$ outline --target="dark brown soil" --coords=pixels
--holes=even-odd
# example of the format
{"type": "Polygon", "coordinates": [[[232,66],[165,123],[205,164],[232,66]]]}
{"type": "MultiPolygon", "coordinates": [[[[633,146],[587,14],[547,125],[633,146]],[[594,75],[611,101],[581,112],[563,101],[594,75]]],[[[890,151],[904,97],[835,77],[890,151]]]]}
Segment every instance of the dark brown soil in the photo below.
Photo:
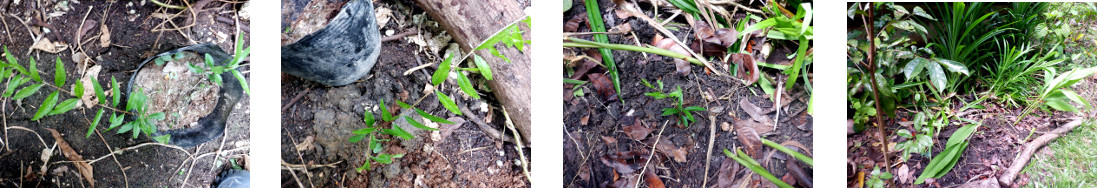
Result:
{"type": "MultiPolygon", "coordinates": [[[[450,119],[459,118],[467,120],[473,117],[453,114],[441,106],[433,93],[424,94],[436,65],[404,75],[405,71],[423,64],[440,61],[436,54],[425,54],[422,48],[405,38],[384,43],[378,62],[367,76],[352,84],[338,87],[327,87],[286,74],[282,75],[282,105],[292,105],[282,113],[282,159],[285,163],[281,176],[282,185],[290,187],[413,187],[418,186],[441,187],[529,187],[530,183],[521,170],[519,153],[515,149],[515,144],[498,140],[486,134],[472,122],[462,123],[447,137],[441,138],[441,131],[424,131],[413,128],[403,128],[415,135],[414,139],[406,140],[379,133],[379,139],[390,139],[383,144],[385,154],[405,154],[403,158],[394,159],[392,164],[372,163],[374,169],[360,172],[354,170],[365,162],[367,142],[350,143],[346,141],[353,136],[352,131],[367,127],[361,118],[367,110],[380,119],[379,104],[382,100],[393,115],[414,114],[410,109],[398,110],[395,100],[407,102],[432,115],[450,119]],[[286,170],[286,165],[312,165],[335,164],[331,166],[286,170]],[[303,96],[290,104],[297,95],[303,96]]],[[[488,122],[494,129],[508,132],[503,125],[504,119],[497,102],[489,91],[479,88],[482,99],[473,99],[464,95],[454,83],[446,83],[437,89],[454,98],[458,105],[473,111],[475,117],[488,122]]],[[[439,34],[443,31],[435,26],[419,26],[411,22],[413,14],[431,19],[410,2],[377,1],[374,5],[376,9],[386,8],[393,10],[391,20],[381,28],[383,38],[387,30],[399,33],[420,28],[420,33],[439,34]]],[[[530,158],[530,148],[522,148],[526,159],[530,158]]],[[[395,123],[379,122],[378,126],[386,128],[395,123]]],[[[473,77],[473,83],[483,82],[477,77],[473,77]]]]}
{"type": "MultiPolygon", "coordinates": [[[[63,114],[47,117],[35,122],[29,121],[41,102],[53,88],[48,88],[21,101],[3,100],[5,146],[0,153],[0,187],[88,187],[74,165],[58,152],[53,152],[48,161],[41,160],[43,149],[53,148],[54,139],[46,128],[57,129],[66,141],[86,160],[94,160],[123,148],[134,148],[92,163],[96,187],[208,187],[220,171],[230,167],[230,158],[246,168],[248,148],[250,106],[249,97],[244,96],[230,117],[225,136],[196,148],[187,148],[185,153],[180,150],[156,145],[135,146],[139,144],[154,142],[144,135],[134,139],[128,134],[116,134],[114,130],[106,131],[106,120],[100,122],[96,132],[88,138],[84,137],[96,109],[78,108],[63,114]],[[220,155],[211,154],[221,150],[220,155]]],[[[208,2],[193,18],[188,12],[171,19],[180,27],[193,24],[190,20],[196,21],[193,26],[177,31],[155,31],[163,20],[150,15],[168,13],[173,16],[178,10],[166,10],[151,3],[120,1],[113,3],[105,1],[50,1],[22,1],[18,4],[1,3],[3,27],[0,31],[0,39],[25,67],[30,56],[39,60],[38,67],[43,73],[43,80],[53,81],[53,60],[59,58],[65,64],[69,84],[80,78],[85,64],[74,62],[72,49],[84,52],[91,59],[86,66],[100,65],[102,70],[96,78],[106,87],[113,76],[124,86],[135,68],[146,58],[154,54],[200,42],[213,42],[231,53],[237,27],[246,28],[247,20],[239,20],[240,24],[215,21],[214,17],[222,17],[234,20],[236,11],[242,5],[208,2]],[[40,35],[51,40],[67,43],[69,48],[56,54],[29,50],[35,40],[29,30],[39,32],[43,26],[50,27],[51,32],[40,35]],[[100,25],[104,22],[111,36],[111,46],[99,47],[100,25]],[[82,48],[76,48],[75,36],[86,14],[87,32],[84,36],[82,48]],[[18,19],[41,20],[23,25],[18,19]],[[46,18],[50,13],[65,13],[58,17],[46,18]],[[59,8],[66,3],[71,9],[59,8]]],[[[247,32],[242,30],[245,42],[249,40],[247,32]]]]}
{"type": "MultiPolygon", "coordinates": [[[[721,150],[742,147],[733,131],[719,130],[722,123],[728,123],[735,127],[737,119],[751,119],[739,105],[740,99],[745,99],[765,110],[772,109],[774,104],[757,85],[747,86],[737,79],[707,73],[702,67],[694,66],[689,74],[684,76],[675,73],[676,67],[669,58],[629,51],[612,51],[620,73],[621,93],[616,96],[622,100],[607,100],[598,95],[596,88],[588,83],[579,88],[586,92],[581,96],[574,96],[573,84],[565,84],[564,101],[564,171],[563,182],[566,187],[604,187],[612,184],[620,174],[600,160],[611,153],[635,151],[642,152],[645,158],[652,150],[652,143],[662,127],[666,125],[661,135],[677,147],[686,147],[686,162],[676,162],[669,156],[657,151],[651,162],[657,175],[669,187],[703,187],[716,186],[718,172],[723,162],[730,159],[721,150]],[[665,93],[680,86],[684,94],[684,106],[700,106],[709,110],[695,113],[697,121],[687,126],[677,125],[678,116],[662,116],[662,108],[673,107],[673,103],[667,99],[655,99],[643,94],[656,91],[643,85],[641,79],[655,84],[658,79],[666,86],[665,93]],[[635,123],[654,130],[646,139],[637,141],[629,137],[624,128],[635,123]],[[706,156],[711,127],[717,127],[712,156],[706,156]],[[710,169],[705,173],[705,160],[710,159],[710,169]],[[707,175],[708,185],[702,185],[707,175]]],[[[775,142],[796,141],[812,150],[812,117],[806,113],[807,92],[800,84],[787,91],[793,101],[781,115],[777,129],[761,136],[775,142]]],[[[609,35],[609,42],[619,44],[650,43],[657,32],[640,19],[632,18],[621,20],[614,14],[612,1],[600,1],[607,29],[628,22],[635,34],[609,35]]],[[[768,158],[771,163],[766,163],[766,169],[778,177],[786,175],[784,157],[768,158]]],[[[565,21],[586,11],[582,4],[578,3],[564,14],[565,21]]],[[[576,53],[599,58],[595,50],[572,48],[564,48],[565,53],[576,53]]],[[[692,36],[686,27],[674,32],[676,36],[692,36]]],[[[744,177],[750,171],[740,167],[733,177],[744,177]]],[[[769,76],[784,74],[770,69],[761,69],[769,76]]],[[[584,21],[577,32],[590,31],[584,21]]],[[[604,68],[596,68],[592,73],[606,73],[604,68]]],[[[762,153],[767,154],[773,150],[768,147],[763,147],[762,153]]],[[[641,9],[650,10],[650,5],[642,4],[641,9]]],[[[588,81],[589,76],[580,76],[579,80],[588,81]]],[[[766,117],[773,119],[773,113],[767,113],[766,117]]],[[[807,173],[811,175],[811,169],[807,166],[807,173]]],[[[756,158],[760,163],[766,158],[756,158]]],[[[802,152],[810,156],[811,151],[802,152]]],[[[564,78],[573,76],[565,73],[564,78]]]]}

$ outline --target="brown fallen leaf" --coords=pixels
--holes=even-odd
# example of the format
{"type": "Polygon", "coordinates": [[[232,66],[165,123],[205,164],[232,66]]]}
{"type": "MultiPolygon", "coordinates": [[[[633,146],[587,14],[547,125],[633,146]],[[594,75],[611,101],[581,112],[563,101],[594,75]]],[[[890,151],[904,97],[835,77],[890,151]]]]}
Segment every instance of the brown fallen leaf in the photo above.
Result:
{"type": "Polygon", "coordinates": [[[911,183],[912,178],[913,178],[909,168],[905,163],[896,170],[895,176],[896,174],[896,180],[898,180],[898,182],[905,183],[911,183]]]}
{"type": "Polygon", "coordinates": [[[91,78],[98,76],[99,73],[102,67],[99,65],[95,65],[85,70],[84,74],[80,81],[84,87],[83,96],[80,96],[82,105],[87,108],[91,108],[95,106],[99,102],[96,96],[95,92],[91,78]]]}
{"type": "MultiPolygon", "coordinates": [[[[655,170],[647,170],[644,175],[645,177],[645,181],[647,184],[649,188],[665,188],[664,184],[655,173],[655,170]]],[[[651,167],[654,164],[650,165],[649,164],[649,169],[655,169],[651,167]]]]}
{"type": "Polygon", "coordinates": [[[737,138],[742,145],[745,153],[751,157],[757,159],[761,157],[761,149],[762,145],[759,133],[752,128],[738,127],[739,125],[735,129],[737,134],[737,138]]]}
{"type": "Polygon", "coordinates": [[[676,73],[683,76],[687,75],[691,72],[691,68],[692,68],[690,63],[684,60],[679,59],[675,59],[674,62],[676,69],[676,73]]]}
{"type": "Polygon", "coordinates": [[[623,129],[628,136],[633,139],[639,141],[645,139],[649,134],[655,130],[656,129],[644,127],[638,123],[637,124],[629,125],[624,127],[623,129]]]}
{"type": "Polygon", "coordinates": [[[754,61],[750,54],[737,53],[735,54],[731,54],[731,62],[737,64],[737,74],[740,79],[743,79],[746,85],[751,85],[756,82],[757,82],[760,77],[760,73],[756,63],[754,61]]]}
{"type": "Polygon", "coordinates": [[[764,110],[750,102],[747,98],[743,98],[739,100],[739,105],[753,120],[767,124],[771,124],[772,120],[768,118],[769,117],[764,114],[764,110]]]}
{"type": "Polygon", "coordinates": [[[68,48],[68,45],[65,44],[60,42],[53,42],[51,41],[47,38],[43,38],[30,47],[33,49],[39,50],[50,53],[57,53],[62,51],[68,48]]]}
{"type": "Polygon", "coordinates": [[[811,176],[804,171],[800,165],[800,162],[797,160],[786,160],[786,169],[788,169],[788,173],[785,175],[787,176],[791,175],[795,181],[788,184],[793,185],[800,185],[797,187],[804,187],[809,188],[813,187],[813,182],[812,184],[811,176]]]}
{"type": "Polygon", "coordinates": [[[78,32],[75,33],[74,43],[79,43],[84,40],[83,39],[83,35],[84,37],[87,33],[89,31],[96,26],[97,26],[98,22],[95,20],[85,20],[82,25],[78,32]]]}
{"type": "Polygon", "coordinates": [[[622,151],[618,152],[615,152],[604,155],[601,159],[601,162],[607,166],[611,167],[613,169],[617,172],[623,175],[632,175],[633,173],[638,171],[640,166],[647,162],[648,158],[648,153],[645,151],[622,151]]]}
{"type": "Polygon", "coordinates": [[[601,136],[602,141],[608,146],[613,146],[617,144],[617,139],[613,137],[605,136],[601,136]]]}
{"type": "Polygon", "coordinates": [[[691,55],[688,50],[683,47],[673,40],[669,39],[665,39],[662,35],[657,35],[653,38],[652,45],[659,48],[664,49],[677,53],[684,55],[689,56],[691,55]]]}
{"type": "Polygon", "coordinates": [[[441,139],[439,140],[444,140],[460,127],[467,122],[466,120],[460,117],[451,117],[446,119],[449,120],[447,121],[454,122],[454,124],[440,124],[440,131],[441,139]]]}
{"type": "Polygon", "coordinates": [[[111,43],[111,34],[105,23],[100,25],[100,29],[101,33],[99,46],[103,48],[109,47],[111,43]]]}
{"type": "Polygon", "coordinates": [[[680,150],[673,142],[668,139],[664,137],[659,139],[659,143],[655,147],[657,151],[671,158],[676,162],[682,163],[686,161],[686,154],[687,154],[685,150],[680,150]]]}
{"type": "Polygon", "coordinates": [[[52,133],[51,134],[54,138],[58,146],[61,150],[64,156],[74,163],[73,164],[78,168],[77,169],[87,182],[93,187],[95,186],[94,172],[92,166],[86,162],[84,160],[81,155],[80,155],[64,140],[62,136],[57,130],[49,128],[45,128],[52,133]]]}
{"type": "Polygon", "coordinates": [[[720,188],[733,187],[736,179],[736,174],[739,170],[739,164],[733,160],[729,159],[724,160],[721,164],[717,173],[716,186],[714,187],[720,188]]]}
{"type": "Polygon", "coordinates": [[[613,86],[613,82],[606,76],[600,73],[594,73],[588,75],[589,82],[594,86],[595,91],[602,100],[607,101],[617,100],[615,88],[613,86]]]}
{"type": "Polygon", "coordinates": [[[310,150],[314,148],[314,145],[315,137],[310,135],[311,136],[308,136],[295,146],[296,150],[299,151],[305,151],[310,150]]]}
{"type": "Polygon", "coordinates": [[[581,23],[586,22],[588,17],[586,13],[581,13],[574,16],[567,21],[564,26],[563,29],[564,32],[577,32],[578,29],[581,23]]]}

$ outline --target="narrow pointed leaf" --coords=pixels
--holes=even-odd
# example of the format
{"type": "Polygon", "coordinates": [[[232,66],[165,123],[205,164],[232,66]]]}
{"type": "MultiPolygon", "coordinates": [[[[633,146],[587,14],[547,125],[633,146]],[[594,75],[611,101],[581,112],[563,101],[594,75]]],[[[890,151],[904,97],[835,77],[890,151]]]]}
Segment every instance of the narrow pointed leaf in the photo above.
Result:
{"type": "Polygon", "coordinates": [[[96,95],[100,103],[104,104],[108,104],[104,89],[101,86],[95,77],[96,76],[91,76],[92,85],[96,95]]]}
{"type": "Polygon", "coordinates": [[[476,91],[473,87],[470,80],[463,74],[459,72],[456,74],[458,75],[458,79],[457,81],[460,88],[463,92],[472,97],[476,99],[480,99],[480,97],[476,91]]]}
{"type": "Polygon", "coordinates": [[[60,59],[60,57],[57,57],[55,62],[56,62],[55,70],[54,83],[56,86],[60,87],[64,85],[65,85],[66,79],[66,72],[64,66],[64,65],[60,59]]]}
{"type": "Polygon", "coordinates": [[[445,119],[435,116],[431,115],[420,109],[415,108],[416,112],[421,116],[429,120],[437,123],[446,124],[454,124],[454,122],[449,121],[445,119]]]}
{"type": "Polygon", "coordinates": [[[97,114],[93,120],[91,125],[89,127],[85,137],[86,138],[91,137],[89,136],[93,133],[102,117],[104,110],[101,108],[100,108],[97,113],[97,114]]]}
{"type": "Polygon", "coordinates": [[[46,116],[57,104],[58,97],[58,93],[59,92],[55,91],[48,95],[47,97],[40,106],[34,116],[31,120],[36,121],[41,118],[46,116]]]}
{"type": "Polygon", "coordinates": [[[475,64],[479,70],[479,73],[487,80],[492,80],[493,78],[492,73],[490,67],[483,58],[475,54],[473,54],[473,59],[475,64]]]}
{"type": "Polygon", "coordinates": [[[380,106],[379,104],[382,114],[382,120],[387,122],[391,121],[395,119],[387,109],[386,105],[385,105],[383,100],[381,101],[380,102],[380,106]]]}
{"type": "Polygon", "coordinates": [[[118,83],[115,78],[112,75],[111,80],[111,87],[113,100],[112,103],[112,107],[117,107],[120,102],[122,93],[120,91],[120,87],[118,83]]]}
{"type": "Polygon", "coordinates": [[[446,78],[451,70],[451,64],[454,54],[449,54],[445,59],[439,66],[437,70],[433,74],[431,82],[433,86],[437,86],[443,82],[446,78]]]}
{"type": "Polygon", "coordinates": [[[43,82],[39,75],[36,65],[37,64],[34,58],[32,56],[30,59],[29,69],[28,71],[32,79],[38,82],[43,82]]]}
{"type": "Polygon", "coordinates": [[[76,81],[74,84],[74,96],[78,98],[82,98],[85,91],[84,87],[81,81],[76,81]]]}
{"type": "Polygon", "coordinates": [[[405,120],[407,120],[408,123],[417,128],[427,130],[436,131],[439,129],[428,127],[420,123],[412,118],[408,116],[404,116],[405,120]]]}
{"type": "Polygon", "coordinates": [[[59,114],[64,113],[71,110],[77,105],[78,99],[76,98],[70,98],[72,99],[67,99],[55,106],[53,110],[49,112],[46,116],[50,116],[59,114]]]}
{"type": "Polygon", "coordinates": [[[383,133],[398,137],[399,137],[406,140],[408,139],[412,139],[415,137],[398,126],[393,126],[393,128],[389,129],[383,129],[382,132],[383,133]]]}
{"type": "Polygon", "coordinates": [[[44,84],[39,83],[41,84],[37,84],[25,87],[26,88],[21,89],[17,92],[15,94],[12,98],[14,100],[19,100],[27,97],[37,92],[44,84]]]}
{"type": "Polygon", "coordinates": [[[232,71],[231,71],[238,81],[242,88],[248,96],[249,94],[250,96],[250,88],[245,77],[238,71],[236,69],[232,69],[232,71]]]}
{"type": "Polygon", "coordinates": [[[448,96],[437,90],[436,91],[436,96],[442,105],[451,112],[458,115],[462,115],[461,111],[458,108],[453,100],[448,96]]]}
{"type": "Polygon", "coordinates": [[[375,122],[375,117],[368,111],[366,111],[363,115],[363,120],[366,124],[368,128],[369,127],[372,128],[375,122]]]}

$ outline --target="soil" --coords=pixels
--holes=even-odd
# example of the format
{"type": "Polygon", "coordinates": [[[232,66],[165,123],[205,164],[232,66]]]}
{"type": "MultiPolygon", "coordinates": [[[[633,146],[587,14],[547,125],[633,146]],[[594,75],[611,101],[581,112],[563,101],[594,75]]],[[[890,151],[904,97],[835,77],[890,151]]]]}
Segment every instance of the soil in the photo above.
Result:
{"type": "Polygon", "coordinates": [[[195,126],[199,118],[211,113],[217,101],[220,86],[213,83],[205,75],[190,71],[187,67],[188,63],[200,68],[207,69],[202,57],[194,53],[186,52],[183,59],[165,62],[163,67],[154,63],[146,64],[145,68],[138,72],[136,80],[137,84],[147,96],[163,96],[150,98],[149,103],[148,113],[164,113],[167,117],[157,125],[160,131],[195,126]]]}
{"type": "MultiPolygon", "coordinates": [[[[677,74],[672,59],[654,55],[622,50],[612,51],[620,74],[621,91],[615,99],[603,97],[594,82],[576,88],[573,84],[564,84],[564,164],[577,164],[564,166],[563,182],[566,187],[605,187],[624,177],[602,160],[618,152],[640,152],[646,158],[652,151],[653,141],[660,137],[661,142],[670,142],[680,152],[685,152],[681,162],[675,159],[676,152],[657,152],[650,167],[668,187],[703,187],[718,186],[718,181],[729,183],[747,175],[749,170],[742,168],[731,169],[733,162],[721,165],[730,159],[722,153],[723,149],[733,150],[744,146],[738,139],[735,129],[748,129],[755,124],[759,128],[770,128],[773,124],[758,125],[740,106],[740,100],[744,99],[766,111],[774,109],[773,103],[758,85],[747,86],[738,79],[708,73],[701,67],[695,65],[687,75],[677,74]],[[643,79],[655,85],[658,79],[665,85],[664,93],[681,86],[684,97],[684,106],[699,106],[708,109],[694,114],[697,121],[685,126],[677,124],[678,116],[662,116],[662,109],[676,105],[671,100],[651,98],[644,93],[657,91],[642,84],[643,79]],[[632,139],[628,126],[638,125],[653,130],[645,139],[632,139]],[[712,128],[717,128],[711,156],[707,156],[709,133],[712,128]],[[720,171],[727,171],[730,176],[718,177],[720,171]],[[706,159],[711,162],[706,175],[706,159]],[[576,95],[576,89],[582,89],[581,95],[576,95]],[[723,125],[732,126],[725,129],[723,125]]],[[[806,113],[808,96],[801,84],[785,92],[792,98],[782,99],[792,101],[782,111],[776,129],[760,134],[763,138],[779,143],[796,142],[806,147],[805,155],[811,156],[813,145],[812,116],[806,113]]],[[[624,24],[631,25],[633,33],[621,35],[609,35],[609,42],[619,44],[651,43],[657,32],[642,20],[636,18],[620,19],[614,12],[613,2],[600,1],[607,29],[624,24]]],[[[778,178],[786,175],[785,161],[791,159],[779,154],[756,159],[778,178]]],[[[599,66],[586,75],[573,76],[566,72],[564,77],[587,81],[596,74],[610,75],[599,66]]],[[[564,48],[565,54],[583,54],[601,60],[597,51],[590,49],[564,48]]],[[[586,12],[583,4],[577,4],[564,14],[565,20],[586,12]]],[[[686,27],[668,25],[676,36],[693,36],[686,27]]],[[[641,7],[648,16],[653,16],[650,5],[641,3],[641,7]]],[[[762,69],[766,75],[773,76],[784,74],[771,69],[762,69]]],[[[769,147],[761,147],[760,153],[769,154],[774,150],[769,147]]],[[[590,31],[584,21],[577,32],[590,31]]],[[[774,113],[763,113],[764,118],[773,121],[774,113]]],[[[803,169],[810,175],[811,167],[803,169]]],[[[719,67],[723,62],[713,61],[719,67]]],[[[762,185],[751,181],[750,185],[762,185]]],[[[774,42],[775,47],[784,45],[774,42]]],[[[684,19],[674,21],[684,23],[684,19]]]]}
{"type": "MultiPolygon", "coordinates": [[[[441,61],[439,47],[416,42],[444,36],[443,31],[424,12],[408,2],[377,1],[374,5],[376,10],[387,9],[391,11],[390,20],[380,29],[384,37],[421,28],[419,35],[384,42],[378,62],[367,76],[352,84],[338,87],[327,87],[286,74],[282,76],[282,105],[287,106],[282,113],[282,138],[281,149],[283,164],[282,185],[289,187],[410,187],[420,186],[441,187],[529,187],[530,183],[522,170],[519,154],[514,143],[502,141],[486,134],[472,122],[472,118],[480,119],[496,130],[510,132],[504,128],[504,118],[498,102],[486,88],[479,88],[482,99],[474,99],[461,92],[456,83],[446,83],[437,88],[431,87],[430,78],[437,65],[429,66],[406,75],[404,72],[421,65],[441,61]],[[412,127],[402,117],[393,122],[377,122],[379,127],[399,126],[416,137],[412,139],[403,139],[377,133],[378,139],[389,139],[382,144],[384,154],[405,154],[402,158],[394,159],[391,164],[371,163],[372,169],[359,172],[354,170],[366,162],[368,141],[349,143],[353,131],[366,127],[362,117],[366,111],[381,119],[379,105],[382,100],[394,117],[407,116],[441,131],[427,131],[412,127]],[[395,100],[406,102],[430,114],[454,121],[456,125],[436,124],[420,119],[411,109],[399,109],[395,100]],[[469,109],[473,114],[457,115],[444,109],[432,91],[438,90],[454,98],[459,107],[469,109]]],[[[531,150],[523,147],[524,158],[529,159],[531,150]]],[[[472,77],[474,85],[480,85],[483,81],[478,77],[472,77]]],[[[445,48],[448,38],[438,44],[445,48]]],[[[284,33],[283,37],[293,36],[284,33]]]]}
{"type": "MultiPolygon", "coordinates": [[[[79,174],[76,166],[55,149],[46,154],[56,143],[47,128],[58,130],[66,142],[86,160],[102,159],[90,162],[97,187],[208,187],[218,173],[236,164],[247,169],[249,140],[250,97],[244,96],[229,118],[226,136],[195,148],[176,149],[162,145],[145,144],[155,142],[145,136],[134,138],[129,134],[115,134],[113,130],[107,131],[105,119],[90,137],[84,138],[97,109],[91,108],[78,108],[68,112],[36,121],[29,121],[40,104],[46,97],[46,93],[40,92],[20,101],[2,100],[4,144],[0,157],[0,187],[86,187],[91,186],[79,174]],[[111,156],[111,150],[124,150],[111,156]]],[[[103,68],[96,77],[100,84],[109,87],[109,80],[114,76],[123,86],[143,59],[161,52],[197,43],[213,42],[230,53],[233,49],[234,36],[239,28],[245,42],[249,41],[246,18],[237,19],[235,14],[243,5],[206,0],[193,16],[189,11],[178,15],[178,10],[162,8],[151,3],[94,1],[61,1],[47,0],[0,4],[4,12],[0,40],[22,64],[26,65],[30,56],[42,61],[37,66],[43,73],[43,80],[53,80],[53,59],[59,59],[65,64],[69,84],[82,77],[83,71],[95,65],[103,68]],[[29,48],[36,42],[37,36],[69,45],[66,49],[55,54],[29,48]],[[111,36],[109,46],[99,46],[104,25],[111,36]],[[86,32],[81,38],[82,44],[77,46],[75,37],[82,23],[86,32]],[[179,30],[162,30],[176,28],[165,17],[181,27],[193,25],[179,30]],[[87,60],[75,62],[83,59],[74,54],[84,54],[87,60]],[[19,19],[32,18],[24,25],[19,19]],[[49,28],[48,34],[41,28],[49,28]]],[[[45,91],[56,90],[46,86],[45,91]]]]}

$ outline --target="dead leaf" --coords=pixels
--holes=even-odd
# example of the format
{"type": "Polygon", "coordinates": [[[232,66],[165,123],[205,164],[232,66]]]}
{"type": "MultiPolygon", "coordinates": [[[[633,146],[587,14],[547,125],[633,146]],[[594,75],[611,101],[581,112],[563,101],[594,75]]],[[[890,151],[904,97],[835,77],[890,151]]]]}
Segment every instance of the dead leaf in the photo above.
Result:
{"type": "Polygon", "coordinates": [[[716,187],[721,188],[728,187],[732,187],[734,184],[736,174],[739,170],[739,164],[733,160],[729,159],[724,160],[721,164],[717,173],[716,182],[716,187]]]}
{"type": "Polygon", "coordinates": [[[68,48],[68,45],[65,44],[60,42],[53,42],[51,41],[47,38],[43,38],[30,47],[33,49],[39,50],[50,53],[57,53],[62,51],[68,48]]]}
{"type": "Polygon", "coordinates": [[[96,26],[97,26],[98,22],[95,20],[85,20],[82,25],[82,26],[79,31],[75,33],[75,43],[80,43],[83,39],[83,35],[84,37],[87,33],[89,31],[96,26]]]}
{"type": "Polygon", "coordinates": [[[625,126],[623,130],[624,130],[627,135],[631,138],[638,141],[645,139],[648,135],[649,134],[655,130],[656,129],[645,127],[639,124],[632,124],[634,125],[625,126]]]}
{"type": "Polygon", "coordinates": [[[676,73],[683,76],[688,75],[691,71],[691,65],[689,62],[679,59],[675,59],[674,62],[676,69],[676,73]]]}
{"type": "Polygon", "coordinates": [[[83,106],[87,108],[91,108],[95,106],[99,101],[96,96],[95,92],[91,78],[96,77],[99,73],[102,67],[99,64],[85,70],[84,75],[80,80],[84,88],[84,95],[80,97],[82,102],[83,106]]]}
{"type": "Polygon", "coordinates": [[[662,35],[657,35],[653,38],[652,45],[662,49],[664,49],[684,55],[688,56],[692,56],[691,55],[688,50],[683,47],[673,40],[669,39],[665,39],[662,35]]]}
{"type": "Polygon", "coordinates": [[[585,116],[580,119],[580,125],[588,125],[590,116],[589,114],[585,116]]]}
{"type": "MultiPolygon", "coordinates": [[[[645,180],[649,188],[665,188],[664,184],[655,173],[655,170],[647,170],[645,173],[645,180]]],[[[649,164],[649,168],[651,168],[650,166],[649,164]]]]}
{"type": "Polygon", "coordinates": [[[606,76],[600,73],[594,73],[587,76],[591,84],[593,85],[596,92],[601,98],[602,100],[607,101],[616,100],[616,92],[613,86],[613,82],[606,76]]]}
{"type": "Polygon", "coordinates": [[[601,159],[602,163],[612,168],[617,172],[623,175],[630,175],[639,170],[639,165],[645,164],[648,159],[648,156],[646,152],[636,151],[621,151],[604,155],[601,159]]]}
{"type": "Polygon", "coordinates": [[[746,85],[751,85],[756,82],[760,77],[760,73],[756,64],[750,54],[736,53],[730,55],[731,62],[737,64],[737,74],[739,78],[744,80],[746,85]]]}
{"type": "Polygon", "coordinates": [[[686,157],[687,151],[679,149],[673,142],[668,139],[664,137],[659,139],[659,143],[655,146],[656,150],[673,159],[677,162],[681,163],[686,161],[686,157]]]}
{"type": "Polygon", "coordinates": [[[618,25],[610,29],[608,32],[613,33],[627,33],[632,31],[632,27],[631,24],[627,23],[623,23],[623,24],[618,25]]]}
{"type": "Polygon", "coordinates": [[[314,144],[313,144],[315,140],[314,136],[310,136],[312,135],[308,136],[295,146],[297,151],[306,151],[310,150],[314,148],[314,144]]]}
{"type": "Polygon", "coordinates": [[[759,133],[755,131],[756,130],[752,128],[738,127],[741,125],[737,125],[735,129],[737,134],[737,138],[742,146],[747,155],[751,156],[753,158],[757,159],[760,157],[762,144],[761,142],[759,133]]]}
{"type": "Polygon", "coordinates": [[[739,105],[753,120],[767,124],[772,124],[770,119],[766,116],[761,108],[755,105],[748,100],[748,98],[743,98],[739,100],[739,105]]]}
{"type": "Polygon", "coordinates": [[[468,121],[460,117],[451,117],[447,119],[447,120],[451,122],[454,122],[454,124],[440,124],[440,131],[441,139],[439,140],[444,140],[449,136],[456,130],[462,126],[463,124],[467,122],[468,121]]]}
{"type": "Polygon", "coordinates": [[[105,24],[100,24],[100,29],[101,33],[99,46],[103,48],[109,47],[111,43],[111,34],[109,30],[105,24]]]}
{"type": "Polygon", "coordinates": [[[378,7],[375,12],[375,16],[377,20],[378,28],[384,28],[391,19],[393,17],[392,10],[388,8],[384,7],[378,7]]]}
{"type": "Polygon", "coordinates": [[[786,169],[788,169],[786,176],[791,175],[795,181],[788,184],[791,185],[800,185],[797,187],[805,187],[809,188],[814,187],[811,178],[810,180],[811,175],[807,174],[800,165],[800,162],[797,160],[786,160],[786,169]]]}
{"type": "Polygon", "coordinates": [[[606,136],[601,136],[602,141],[608,146],[612,146],[616,145],[617,141],[618,140],[612,137],[606,136]]]}
{"type": "Polygon", "coordinates": [[[567,21],[564,26],[564,32],[577,32],[578,29],[581,23],[586,22],[588,17],[586,13],[581,13],[579,14],[574,16],[567,21]]]}
{"type": "Polygon", "coordinates": [[[58,148],[60,148],[65,157],[72,161],[77,168],[77,169],[87,182],[94,188],[95,182],[93,168],[91,165],[84,161],[84,159],[64,140],[62,136],[57,130],[49,128],[45,128],[52,133],[51,134],[54,138],[57,144],[58,148]]]}

